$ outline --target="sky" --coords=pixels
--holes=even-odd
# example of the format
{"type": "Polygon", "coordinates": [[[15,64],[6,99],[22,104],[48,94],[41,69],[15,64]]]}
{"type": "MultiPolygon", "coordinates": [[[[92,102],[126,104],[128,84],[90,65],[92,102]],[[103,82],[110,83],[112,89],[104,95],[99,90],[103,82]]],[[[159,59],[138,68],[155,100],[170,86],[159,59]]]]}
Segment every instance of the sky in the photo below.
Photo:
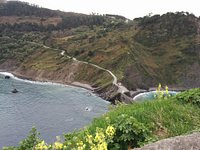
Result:
{"type": "Polygon", "coordinates": [[[22,0],[24,1],[41,6],[47,8],[69,12],[74,12],[88,14],[94,13],[105,14],[112,14],[121,15],[126,17],[130,19],[133,19],[137,17],[142,17],[149,14],[149,13],[156,14],[163,14],[167,12],[186,11],[195,14],[196,16],[200,16],[200,9],[199,5],[200,1],[198,0],[22,0]]]}

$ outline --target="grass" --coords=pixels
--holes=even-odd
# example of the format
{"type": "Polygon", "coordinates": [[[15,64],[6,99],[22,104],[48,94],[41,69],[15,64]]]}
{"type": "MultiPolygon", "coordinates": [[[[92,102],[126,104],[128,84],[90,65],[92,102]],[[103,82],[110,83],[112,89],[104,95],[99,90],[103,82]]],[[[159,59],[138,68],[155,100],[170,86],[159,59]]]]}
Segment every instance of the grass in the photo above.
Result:
{"type": "Polygon", "coordinates": [[[128,145],[132,147],[136,147],[162,139],[175,136],[188,134],[196,131],[200,131],[200,109],[196,103],[189,103],[186,99],[184,103],[182,97],[187,97],[188,93],[189,93],[190,102],[193,97],[196,102],[199,94],[199,89],[193,89],[188,92],[185,92],[177,95],[176,97],[172,97],[167,99],[162,99],[144,102],[142,103],[136,103],[129,105],[123,105],[112,106],[110,111],[99,118],[94,119],[92,123],[87,127],[83,130],[66,135],[66,141],[68,137],[77,137],[84,140],[85,132],[89,133],[93,135],[96,131],[97,128],[101,128],[105,130],[110,125],[114,126],[118,131],[115,136],[113,139],[114,143],[121,145],[119,149],[127,149],[128,145]],[[122,130],[126,131],[125,134],[117,133],[122,130]],[[126,115],[127,120],[122,120],[121,118],[126,115]],[[134,120],[131,124],[129,120],[134,120]],[[119,139],[124,139],[120,141],[119,139]]]}
{"type": "MultiPolygon", "coordinates": [[[[181,93],[174,97],[171,97],[167,99],[161,99],[144,102],[140,103],[136,103],[129,105],[120,104],[116,106],[112,106],[110,111],[99,118],[94,119],[90,125],[78,131],[64,135],[65,138],[63,143],[59,143],[63,147],[60,149],[69,149],[77,148],[78,143],[81,143],[82,148],[89,149],[92,147],[98,146],[102,144],[102,139],[105,146],[109,149],[114,149],[127,150],[129,146],[129,148],[139,147],[145,144],[153,142],[162,139],[191,133],[196,131],[200,131],[200,110],[198,105],[193,102],[198,102],[200,89],[193,89],[186,92],[181,93]],[[114,129],[111,137],[108,137],[107,132],[106,132],[109,127],[114,129]],[[92,139],[93,143],[86,141],[89,135],[92,139]],[[100,141],[96,141],[97,137],[101,135],[100,141]]],[[[28,146],[41,143],[41,140],[35,137],[38,133],[34,132],[28,136],[26,140],[21,141],[21,145],[18,147],[28,146]],[[27,140],[29,142],[27,145],[27,140]]],[[[14,150],[17,148],[12,148],[8,150],[14,150]]],[[[52,146],[48,149],[51,150],[52,146]]],[[[54,146],[55,144],[50,145],[54,146]]],[[[35,131],[34,129],[31,131],[35,131]]]]}
{"type": "Polygon", "coordinates": [[[166,100],[157,100],[148,102],[140,103],[129,105],[124,105],[120,106],[115,109],[112,110],[108,113],[102,117],[94,120],[89,128],[89,130],[94,131],[96,127],[101,127],[105,128],[106,127],[105,118],[109,117],[111,121],[111,124],[114,123],[118,116],[122,114],[126,114],[130,116],[132,116],[138,120],[142,123],[148,126],[149,124],[152,128],[151,131],[153,136],[156,136],[158,139],[163,138],[170,137],[178,135],[185,134],[194,130],[200,129],[200,109],[197,107],[190,104],[184,105],[177,101],[173,99],[170,99],[166,100]],[[162,132],[162,134],[159,133],[162,132]]]}
{"type": "Polygon", "coordinates": [[[103,87],[107,84],[112,84],[112,80],[113,80],[112,76],[107,72],[103,70],[98,69],[93,66],[84,64],[80,64],[79,69],[78,67],[79,72],[80,72],[82,73],[77,73],[75,76],[75,80],[77,80],[83,82],[87,81],[88,82],[92,84],[90,85],[97,85],[101,87],[103,87]]]}

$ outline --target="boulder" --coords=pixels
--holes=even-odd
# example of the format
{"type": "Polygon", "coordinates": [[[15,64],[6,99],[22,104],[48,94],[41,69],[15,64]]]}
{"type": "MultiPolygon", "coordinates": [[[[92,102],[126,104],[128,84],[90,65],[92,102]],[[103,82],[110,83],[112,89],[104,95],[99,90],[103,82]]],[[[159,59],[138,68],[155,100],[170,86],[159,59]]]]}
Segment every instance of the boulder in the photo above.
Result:
{"type": "Polygon", "coordinates": [[[133,149],[135,150],[200,150],[200,132],[199,132],[188,135],[180,136],[170,138],[161,140],[151,144],[145,145],[144,147],[140,148],[133,149]]]}
{"type": "Polygon", "coordinates": [[[5,78],[6,79],[10,79],[10,76],[6,75],[5,78]]]}

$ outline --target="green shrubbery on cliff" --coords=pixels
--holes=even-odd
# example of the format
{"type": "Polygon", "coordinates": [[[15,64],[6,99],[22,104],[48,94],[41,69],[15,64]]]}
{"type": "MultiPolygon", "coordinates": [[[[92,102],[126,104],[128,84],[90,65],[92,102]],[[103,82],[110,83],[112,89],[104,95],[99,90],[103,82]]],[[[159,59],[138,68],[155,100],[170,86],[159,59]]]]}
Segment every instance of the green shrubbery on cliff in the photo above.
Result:
{"type": "Polygon", "coordinates": [[[18,147],[4,148],[4,150],[12,150],[35,149],[39,150],[46,149],[53,149],[64,150],[73,149],[83,150],[92,149],[96,150],[117,149],[122,149],[127,150],[127,148],[139,147],[147,143],[155,141],[161,139],[185,134],[190,133],[194,131],[200,130],[200,110],[196,103],[186,103],[182,104],[183,100],[187,102],[188,98],[192,102],[199,101],[200,89],[193,89],[179,94],[174,97],[171,97],[167,99],[159,99],[142,103],[137,103],[130,105],[119,105],[113,108],[109,112],[105,114],[101,117],[93,120],[93,121],[90,125],[79,131],[72,133],[64,135],[64,141],[59,140],[52,144],[48,145],[45,142],[38,138],[38,134],[35,129],[32,130],[27,138],[21,142],[18,147]]]}
{"type": "MultiPolygon", "coordinates": [[[[63,30],[51,29],[44,32],[31,30],[29,31],[23,31],[10,30],[2,26],[0,53],[1,51],[0,62],[4,62],[12,60],[20,60],[15,68],[24,65],[24,70],[30,69],[30,66],[34,66],[33,61],[39,57],[43,58],[41,54],[45,48],[41,45],[37,49],[38,44],[29,43],[32,41],[49,46],[51,49],[46,50],[45,58],[51,61],[55,64],[59,64],[53,68],[54,72],[62,70],[62,66],[71,65],[65,61],[60,62],[60,58],[52,61],[52,50],[58,56],[62,50],[65,50],[65,54],[75,57],[79,60],[81,60],[93,63],[110,70],[117,76],[119,81],[123,83],[128,89],[147,88],[157,84],[161,82],[165,84],[181,87],[189,87],[191,88],[198,87],[200,83],[200,75],[198,70],[200,69],[199,55],[199,39],[198,26],[200,19],[191,14],[182,12],[178,12],[176,13],[168,13],[163,15],[147,16],[126,22],[124,19],[113,19],[108,16],[99,16],[101,18],[105,18],[102,20],[100,19],[98,24],[98,16],[94,16],[89,19],[85,18],[84,15],[62,14],[62,16],[69,17],[72,21],[68,20],[67,27],[69,24],[70,28],[62,26],[63,30]],[[75,21],[77,16],[85,19],[85,24],[73,25],[73,18],[75,21]],[[5,39],[9,37],[11,39],[5,39]]],[[[80,75],[75,77],[81,82],[85,82],[103,87],[109,79],[108,74],[107,77],[104,72],[100,72],[96,71],[92,74],[97,78],[92,78],[84,76],[84,78],[80,75]],[[106,77],[106,80],[102,78],[106,77]]],[[[77,70],[77,74],[86,74],[91,71],[91,67],[85,66],[85,71],[80,66],[77,70]]],[[[36,71],[40,71],[41,66],[34,68],[36,71]]],[[[16,27],[25,28],[25,26],[19,25],[16,27]]],[[[41,68],[45,71],[45,66],[45,65],[41,63],[44,67],[41,68]]],[[[0,25],[4,26],[6,23],[0,23],[0,25]]],[[[50,67],[47,67],[46,71],[48,71],[50,67]]],[[[22,21],[25,18],[21,17],[22,21]]],[[[13,16],[6,16],[11,18],[13,16]]],[[[8,22],[6,25],[10,25],[8,22]]]]}
{"type": "MultiPolygon", "coordinates": [[[[124,17],[113,15],[102,16],[96,15],[88,15],[56,11],[45,9],[19,2],[9,2],[5,4],[1,4],[0,16],[8,19],[0,19],[0,69],[21,70],[23,71],[34,70],[34,72],[42,72],[66,75],[73,74],[73,80],[91,84],[91,85],[103,88],[109,87],[112,83],[112,78],[108,73],[86,64],[78,63],[67,57],[68,55],[84,61],[93,63],[110,70],[118,77],[118,81],[122,82],[128,89],[145,88],[145,89],[161,82],[165,84],[183,87],[199,87],[200,83],[200,51],[199,28],[200,20],[192,14],[181,12],[150,16],[127,21],[124,17]],[[64,49],[65,52],[64,57],[60,54],[64,49]]],[[[199,89],[181,93],[174,98],[170,98],[166,100],[159,100],[138,104],[118,106],[100,118],[94,120],[93,123],[84,130],[70,134],[64,135],[65,139],[64,144],[59,142],[54,143],[49,149],[53,147],[58,149],[87,148],[90,146],[94,147],[99,145],[111,149],[126,149],[130,147],[140,146],[150,141],[187,133],[200,128],[199,89]],[[100,134],[103,141],[98,140],[100,134]],[[89,136],[88,142],[84,138],[89,136]],[[108,133],[112,133],[111,138],[108,133]]],[[[42,140],[38,139],[36,130],[33,129],[28,138],[21,142],[19,147],[9,148],[18,150],[40,148],[40,146],[48,146],[42,140]]],[[[51,80],[57,77],[51,76],[51,80]]]]}
{"type": "Polygon", "coordinates": [[[176,97],[178,101],[180,101],[184,103],[190,103],[195,105],[199,107],[200,107],[200,88],[197,88],[195,89],[183,92],[182,93],[177,95],[176,97]]]}

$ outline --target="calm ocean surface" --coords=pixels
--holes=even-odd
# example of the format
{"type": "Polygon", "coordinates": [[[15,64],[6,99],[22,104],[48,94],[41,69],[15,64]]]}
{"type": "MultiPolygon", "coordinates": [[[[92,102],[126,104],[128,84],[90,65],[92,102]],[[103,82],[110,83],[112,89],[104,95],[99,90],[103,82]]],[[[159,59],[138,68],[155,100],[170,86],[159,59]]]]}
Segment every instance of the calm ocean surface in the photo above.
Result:
{"type": "Polygon", "coordinates": [[[18,80],[12,78],[8,79],[5,79],[5,76],[0,74],[0,150],[4,146],[17,145],[19,141],[25,138],[28,134],[28,133],[34,125],[41,134],[41,138],[48,142],[46,143],[54,142],[56,138],[55,137],[74,130],[79,129],[90,123],[92,119],[99,116],[107,111],[109,103],[94,95],[91,95],[90,92],[84,89],[75,87],[61,85],[47,84],[43,84],[26,82],[18,80]],[[13,88],[15,88],[20,92],[15,94],[12,93],[13,88]],[[90,110],[86,110],[87,107],[90,110]]]}

